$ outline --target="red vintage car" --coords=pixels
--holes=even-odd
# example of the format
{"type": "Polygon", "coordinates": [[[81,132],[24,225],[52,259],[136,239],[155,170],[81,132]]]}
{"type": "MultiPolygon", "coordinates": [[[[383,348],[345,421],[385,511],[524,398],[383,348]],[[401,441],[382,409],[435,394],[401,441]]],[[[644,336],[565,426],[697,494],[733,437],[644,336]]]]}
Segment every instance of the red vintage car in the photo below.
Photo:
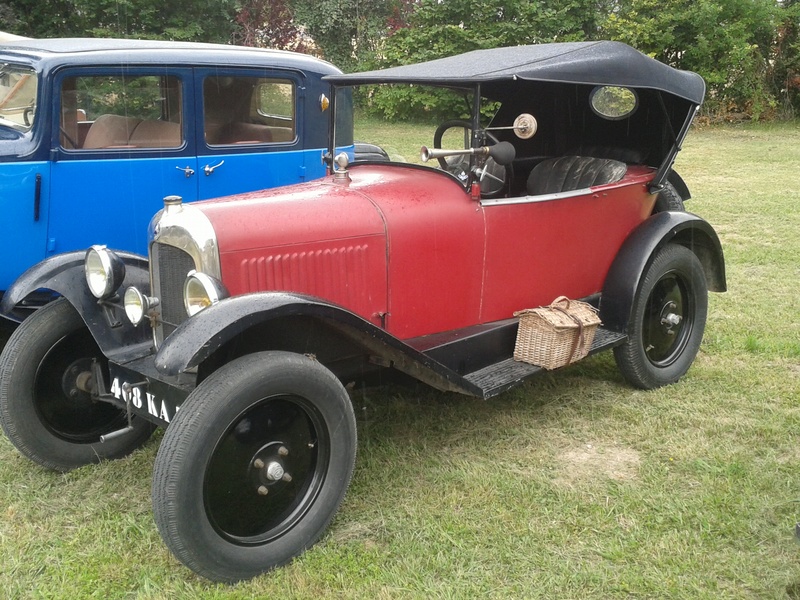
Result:
{"type": "Polygon", "coordinates": [[[0,310],[7,315],[31,292],[45,287],[63,296],[22,322],[0,357],[0,419],[5,432],[22,453],[46,467],[63,470],[129,453],[146,441],[155,426],[167,427],[156,461],[153,488],[154,518],[167,546],[183,563],[205,577],[226,582],[245,579],[291,560],[321,537],[345,495],[356,459],[356,422],[346,386],[351,382],[386,381],[395,375],[477,398],[492,398],[542,371],[543,367],[513,358],[521,310],[548,305],[560,295],[595,306],[602,321],[588,353],[612,349],[622,372],[633,385],[647,389],[675,382],[687,372],[699,348],[706,320],[708,290],[725,291],[724,259],[718,237],[706,221],[682,209],[689,191],[672,166],[706,89],[699,75],[672,69],[620,43],[594,41],[483,50],[426,63],[328,78],[336,90],[331,103],[349,107],[352,85],[371,86],[361,101],[374,101],[395,85],[411,85],[451,111],[425,142],[420,161],[381,160],[351,163],[346,154],[335,155],[335,119],[330,124],[329,177],[315,182],[188,204],[171,195],[150,224],[149,259],[99,246],[49,259],[26,272],[4,296],[0,310]]]}

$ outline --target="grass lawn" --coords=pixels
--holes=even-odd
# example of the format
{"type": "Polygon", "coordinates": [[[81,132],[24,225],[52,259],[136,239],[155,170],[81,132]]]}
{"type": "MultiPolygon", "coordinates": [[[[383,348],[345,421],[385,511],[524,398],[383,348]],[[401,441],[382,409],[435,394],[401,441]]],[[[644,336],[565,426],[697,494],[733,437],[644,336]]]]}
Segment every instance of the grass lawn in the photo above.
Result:
{"type": "MultiPolygon", "coordinates": [[[[711,295],[705,340],[695,365],[680,383],[648,393],[632,389],[623,382],[609,353],[542,377],[488,402],[423,390],[394,389],[355,397],[361,443],[355,478],[343,507],[322,541],[289,566],[237,586],[216,585],[199,578],[168,555],[151,518],[150,482],[159,436],[128,458],[61,474],[45,471],[19,456],[5,437],[0,436],[0,596],[11,598],[215,598],[544,598],[548,599],[671,598],[800,598],[800,548],[791,536],[800,512],[800,211],[797,180],[800,169],[800,124],[699,129],[692,132],[676,165],[695,195],[686,208],[705,217],[719,232],[726,254],[729,292],[711,295]]],[[[394,131],[376,127],[374,134],[358,136],[387,146],[402,145],[394,131]]]]}

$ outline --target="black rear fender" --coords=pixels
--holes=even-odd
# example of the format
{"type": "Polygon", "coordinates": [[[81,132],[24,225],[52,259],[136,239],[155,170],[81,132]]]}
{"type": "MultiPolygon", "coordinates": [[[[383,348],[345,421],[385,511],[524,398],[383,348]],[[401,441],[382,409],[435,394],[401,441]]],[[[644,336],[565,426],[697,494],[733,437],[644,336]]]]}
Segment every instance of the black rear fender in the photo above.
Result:
{"type": "Polygon", "coordinates": [[[675,171],[671,170],[668,175],[667,178],[684,202],[688,200],[692,197],[691,196],[689,189],[682,177],[675,171]]]}
{"type": "Polygon", "coordinates": [[[657,251],[667,243],[676,243],[686,247],[696,254],[702,265],[710,291],[723,292],[727,289],[723,251],[717,234],[707,222],[694,214],[682,212],[662,212],[654,215],[635,229],[626,239],[612,264],[604,284],[600,305],[600,318],[606,328],[622,333],[626,332],[634,301],[643,273],[657,251]]]}

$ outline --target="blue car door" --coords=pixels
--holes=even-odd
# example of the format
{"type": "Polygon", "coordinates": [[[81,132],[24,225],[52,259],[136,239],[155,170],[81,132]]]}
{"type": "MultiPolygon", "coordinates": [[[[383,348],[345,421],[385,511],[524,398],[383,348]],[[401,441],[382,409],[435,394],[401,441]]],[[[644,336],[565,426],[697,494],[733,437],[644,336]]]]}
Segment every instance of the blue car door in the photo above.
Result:
{"type": "Polygon", "coordinates": [[[5,63],[0,66],[0,215],[0,238],[5,247],[0,262],[0,292],[5,291],[14,280],[29,267],[44,258],[45,252],[48,218],[48,190],[50,170],[46,151],[39,151],[42,138],[46,137],[47,119],[36,107],[48,105],[41,99],[47,96],[47,89],[42,90],[40,78],[30,66],[5,63]]]}
{"type": "Polygon", "coordinates": [[[303,147],[303,128],[306,122],[304,110],[309,101],[305,97],[304,76],[296,71],[282,71],[278,69],[198,69],[196,73],[196,112],[204,117],[197,120],[198,168],[199,197],[203,199],[306,181],[324,176],[325,166],[320,159],[325,147],[303,147]]]}
{"type": "Polygon", "coordinates": [[[56,93],[60,96],[55,117],[60,123],[53,142],[47,245],[48,254],[84,248],[95,244],[147,254],[147,226],[151,218],[163,205],[164,195],[181,195],[187,202],[197,199],[197,165],[195,153],[191,70],[161,66],[146,68],[126,68],[85,71],[74,69],[66,71],[56,78],[56,93]]]}
{"type": "Polygon", "coordinates": [[[8,249],[0,261],[0,290],[6,290],[21,273],[44,258],[45,254],[48,219],[48,204],[47,189],[49,181],[49,163],[38,162],[10,162],[0,164],[0,210],[3,216],[0,226],[4,246],[8,249]]]}

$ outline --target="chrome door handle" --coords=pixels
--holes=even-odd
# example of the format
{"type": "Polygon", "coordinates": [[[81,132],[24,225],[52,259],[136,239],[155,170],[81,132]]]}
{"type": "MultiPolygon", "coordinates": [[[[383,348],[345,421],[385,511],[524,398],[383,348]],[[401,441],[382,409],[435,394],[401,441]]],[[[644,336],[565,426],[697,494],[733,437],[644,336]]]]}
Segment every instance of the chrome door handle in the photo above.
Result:
{"type": "Polygon", "coordinates": [[[225,161],[223,160],[218,163],[218,164],[213,166],[205,165],[203,170],[206,176],[210,176],[217,168],[223,165],[225,161]]]}
{"type": "Polygon", "coordinates": [[[188,166],[186,167],[182,167],[176,166],[176,169],[184,172],[186,178],[188,178],[192,176],[195,172],[192,168],[188,166]]]}

